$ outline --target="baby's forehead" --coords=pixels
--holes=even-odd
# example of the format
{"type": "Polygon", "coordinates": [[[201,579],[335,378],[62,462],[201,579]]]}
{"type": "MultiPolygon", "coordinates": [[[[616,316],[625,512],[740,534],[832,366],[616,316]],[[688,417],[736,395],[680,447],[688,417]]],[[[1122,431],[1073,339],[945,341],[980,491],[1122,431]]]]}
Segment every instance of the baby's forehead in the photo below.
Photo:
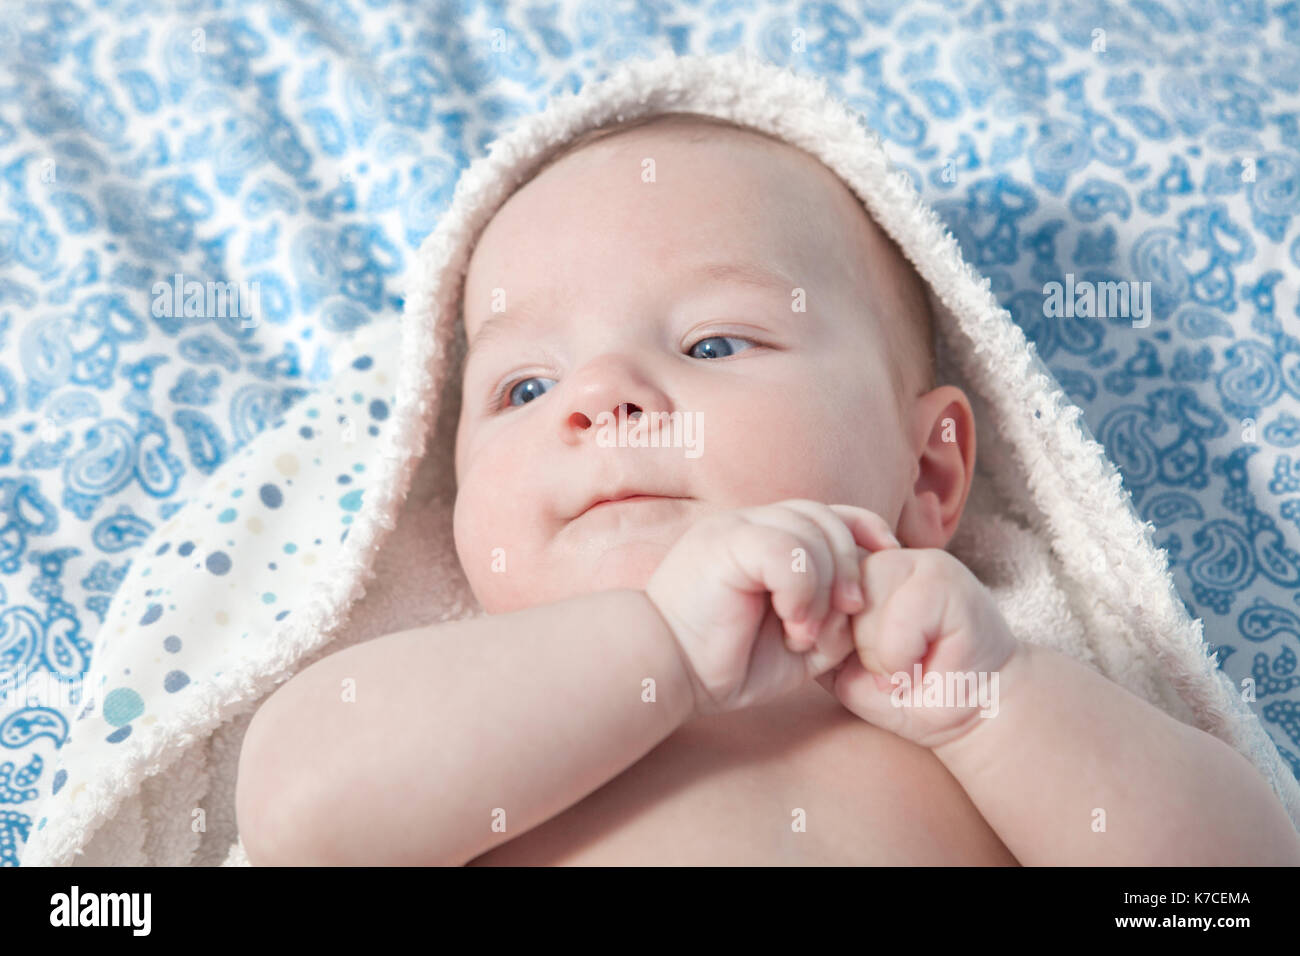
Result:
{"type": "MultiPolygon", "coordinates": [[[[642,247],[687,260],[724,259],[747,251],[801,287],[846,283],[852,295],[878,305],[889,298],[901,264],[890,252],[887,238],[849,187],[816,157],[788,143],[777,141],[759,132],[677,119],[622,131],[576,148],[530,176],[503,204],[479,236],[467,269],[466,300],[476,304],[500,285],[504,274],[519,286],[522,263],[536,264],[528,278],[547,284],[581,280],[565,270],[585,254],[599,255],[611,230],[638,230],[653,222],[642,247]]],[[[479,309],[465,318],[472,325],[479,309]]]]}

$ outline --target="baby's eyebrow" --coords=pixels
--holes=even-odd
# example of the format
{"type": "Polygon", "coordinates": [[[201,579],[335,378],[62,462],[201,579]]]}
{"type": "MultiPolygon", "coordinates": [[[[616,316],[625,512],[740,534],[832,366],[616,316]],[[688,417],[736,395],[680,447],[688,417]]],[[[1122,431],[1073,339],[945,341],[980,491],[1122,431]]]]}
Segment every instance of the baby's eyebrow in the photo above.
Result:
{"type": "Polygon", "coordinates": [[[484,323],[472,341],[468,343],[465,359],[466,366],[476,352],[482,352],[486,344],[496,339],[502,338],[524,322],[528,314],[522,310],[516,310],[511,312],[502,313],[484,323]]]}
{"type": "MultiPolygon", "coordinates": [[[[695,287],[705,283],[744,285],[788,297],[797,285],[783,273],[760,263],[719,261],[700,264],[692,268],[679,281],[682,289],[695,287]]],[[[471,356],[482,351],[487,343],[505,336],[526,321],[530,310],[525,302],[510,312],[500,314],[486,321],[468,345],[465,361],[467,366],[471,356]]]]}
{"type": "Polygon", "coordinates": [[[687,275],[687,281],[698,283],[705,280],[743,284],[781,293],[788,296],[796,284],[780,271],[758,263],[736,262],[716,262],[703,264],[696,267],[687,275]]]}

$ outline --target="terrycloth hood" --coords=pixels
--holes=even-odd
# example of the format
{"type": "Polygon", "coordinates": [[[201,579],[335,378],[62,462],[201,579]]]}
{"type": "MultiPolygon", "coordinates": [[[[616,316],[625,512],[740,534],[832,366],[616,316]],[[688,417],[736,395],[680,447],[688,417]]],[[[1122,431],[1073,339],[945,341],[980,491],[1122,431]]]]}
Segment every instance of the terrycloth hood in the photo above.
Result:
{"type": "Polygon", "coordinates": [[[474,243],[494,213],[551,148],[599,125],[658,112],[695,112],[750,126],[809,152],[841,177],[926,280],[936,320],[939,382],[962,387],[974,409],[978,439],[976,471],[965,512],[949,548],[989,588],[1017,638],[1066,652],[1165,711],[1228,742],[1256,766],[1300,824],[1300,790],[1262,726],[1214,661],[1173,585],[1166,558],[1131,505],[1119,474],[1020,329],[963,259],[956,242],[856,114],[829,96],[825,83],[740,54],[633,61],[524,120],[463,172],[449,207],[410,267],[402,322],[377,325],[353,342],[328,388],[299,402],[280,427],[258,437],[143,546],[106,617],[91,672],[103,688],[103,708],[88,707],[60,752],[59,791],[42,806],[23,864],[151,863],[181,865],[243,861],[233,821],[234,772],[239,742],[252,712],[275,686],[323,655],[384,632],[481,613],[460,569],[452,539],[453,445],[465,334],[458,315],[465,271],[474,243]]]}

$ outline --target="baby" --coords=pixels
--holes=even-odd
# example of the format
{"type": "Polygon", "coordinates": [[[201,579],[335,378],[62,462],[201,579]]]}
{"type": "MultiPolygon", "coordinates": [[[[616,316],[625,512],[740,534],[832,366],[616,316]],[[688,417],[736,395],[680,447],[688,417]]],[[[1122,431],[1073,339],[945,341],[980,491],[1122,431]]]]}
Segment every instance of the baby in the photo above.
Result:
{"type": "Polygon", "coordinates": [[[241,752],[236,800],[241,838],[253,864],[284,864],[1300,864],[1300,838],[1263,777],[1228,744],[1177,721],[1064,654],[1014,640],[986,588],[946,548],[961,519],[975,465],[974,415],[960,388],[934,385],[933,330],[922,280],[838,177],[808,153],[755,132],[696,117],[666,115],[605,129],[569,144],[506,201],[481,235],[468,266],[462,303],[468,349],[456,443],[455,541],[461,564],[487,616],[387,635],[317,660],[272,694],[252,719],[241,752]],[[988,675],[997,701],[923,697],[905,687],[919,672],[988,675]],[[343,680],[361,689],[355,702],[338,703],[343,680]]]}

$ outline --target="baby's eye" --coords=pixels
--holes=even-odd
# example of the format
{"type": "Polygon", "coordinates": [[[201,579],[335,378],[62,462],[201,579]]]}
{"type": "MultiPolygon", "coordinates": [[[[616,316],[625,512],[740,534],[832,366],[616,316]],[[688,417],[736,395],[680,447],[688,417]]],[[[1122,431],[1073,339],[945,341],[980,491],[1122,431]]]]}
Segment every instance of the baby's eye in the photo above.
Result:
{"type": "Polygon", "coordinates": [[[710,336],[700,340],[692,346],[689,353],[695,357],[712,358],[719,358],[728,356],[743,349],[734,349],[727,343],[738,342],[747,342],[753,345],[748,339],[731,336],[710,336]],[[705,354],[694,356],[695,350],[699,348],[703,345],[705,354]],[[725,343],[720,346],[707,343],[720,343],[725,343]]]}
{"type": "MultiPolygon", "coordinates": [[[[503,398],[508,399],[506,403],[508,407],[517,407],[532,401],[539,397],[555,384],[555,380],[538,376],[532,376],[518,381],[508,387],[503,386],[492,399],[491,406],[495,409],[500,409],[503,398]],[[552,385],[542,388],[536,383],[548,382],[552,385]]],[[[715,335],[702,338],[693,345],[688,353],[694,357],[714,359],[726,357],[754,346],[758,344],[744,337],[715,335]],[[744,343],[740,348],[733,347],[731,343],[744,343]],[[695,355],[697,349],[701,349],[701,354],[695,355]]]]}
{"type": "Polygon", "coordinates": [[[518,397],[522,400],[517,403],[521,405],[533,401],[550,388],[541,389],[530,383],[550,382],[554,385],[554,380],[535,376],[521,380],[510,388],[508,397],[510,406],[516,406],[515,398],[518,397]]]}

